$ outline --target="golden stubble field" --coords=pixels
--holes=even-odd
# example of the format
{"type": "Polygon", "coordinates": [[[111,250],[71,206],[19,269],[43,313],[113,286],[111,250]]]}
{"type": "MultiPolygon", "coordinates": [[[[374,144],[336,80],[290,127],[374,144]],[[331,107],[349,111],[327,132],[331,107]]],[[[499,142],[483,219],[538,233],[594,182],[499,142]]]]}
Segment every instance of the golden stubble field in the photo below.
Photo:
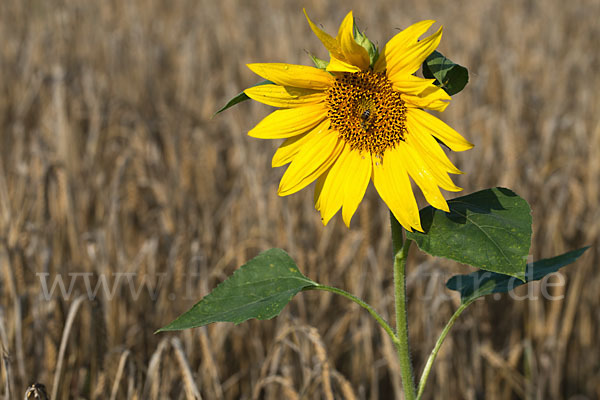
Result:
{"type": "MultiPolygon", "coordinates": [[[[504,296],[475,303],[454,327],[433,370],[426,399],[600,399],[600,275],[598,269],[600,152],[599,2],[595,0],[368,1],[329,2],[313,1],[75,1],[5,0],[0,3],[0,333],[2,357],[0,390],[5,398],[22,398],[28,384],[43,382],[54,399],[160,399],[164,398],[243,399],[400,399],[400,377],[392,344],[367,313],[344,299],[320,292],[299,294],[276,320],[211,326],[175,334],[153,334],[258,252],[272,246],[286,249],[311,279],[343,288],[366,299],[388,318],[392,310],[389,227],[387,211],[371,187],[348,231],[338,217],[324,228],[312,204],[312,189],[283,199],[275,194],[283,170],[269,168],[276,143],[248,138],[245,132],[270,111],[268,107],[248,102],[211,120],[211,115],[231,96],[259,80],[244,65],[249,62],[278,61],[309,64],[308,51],[325,58],[325,51],[310,31],[301,11],[306,6],[312,18],[333,34],[349,9],[353,9],[361,27],[381,46],[400,28],[422,19],[433,18],[446,27],[440,50],[470,69],[471,81],[442,117],[477,146],[471,151],[450,156],[466,174],[455,178],[466,194],[489,186],[510,186],[531,203],[534,211],[533,258],[547,257],[588,244],[593,247],[574,265],[563,271],[564,283],[548,293],[563,300],[546,300],[538,284],[519,291],[520,300],[504,296]],[[89,289],[99,288],[94,299],[86,295],[89,289]]],[[[467,267],[412,252],[408,282],[413,358],[418,372],[458,299],[443,286],[452,273],[469,271],[467,267]]]]}

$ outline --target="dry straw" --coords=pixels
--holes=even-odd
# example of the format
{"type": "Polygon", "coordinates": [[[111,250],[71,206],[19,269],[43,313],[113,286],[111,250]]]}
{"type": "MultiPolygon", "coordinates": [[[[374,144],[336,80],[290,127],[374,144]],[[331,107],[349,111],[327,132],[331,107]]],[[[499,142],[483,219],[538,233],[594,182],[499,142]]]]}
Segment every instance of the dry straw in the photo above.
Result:
{"type": "MultiPolygon", "coordinates": [[[[390,271],[383,270],[391,253],[387,216],[371,191],[356,215],[357,231],[348,232],[339,221],[323,229],[308,192],[280,200],[275,194],[282,171],[268,169],[273,150],[246,137],[245,129],[267,114],[263,106],[242,105],[227,118],[209,119],[228,97],[255,82],[243,63],[268,60],[307,63],[306,55],[292,39],[311,36],[295,3],[275,1],[172,1],[167,8],[160,2],[47,2],[4,0],[0,4],[0,233],[2,244],[0,295],[2,354],[0,389],[5,398],[20,398],[31,383],[42,382],[56,395],[51,399],[110,398],[120,357],[128,350],[138,372],[124,371],[115,398],[126,398],[130,380],[137,398],[185,398],[194,384],[203,398],[213,398],[220,391],[223,399],[251,398],[254,390],[272,377],[259,396],[268,400],[301,393],[315,368],[316,346],[284,347],[277,358],[270,350],[284,345],[275,338],[287,323],[284,318],[260,324],[246,323],[234,328],[222,323],[180,338],[191,385],[182,384],[182,364],[173,354],[170,340],[152,333],[185,310],[240,265],[268,246],[285,247],[311,279],[345,288],[367,300],[387,317],[392,310],[391,298],[379,295],[390,291],[390,271]],[[120,285],[113,300],[100,296],[106,329],[104,347],[90,344],[92,307],[81,307],[67,330],[67,315],[78,296],[53,295],[52,307],[41,294],[39,273],[61,274],[68,282],[68,272],[111,273],[142,270],[166,273],[156,300],[145,291],[134,301],[125,282],[120,285]],[[192,293],[172,301],[169,293],[192,293]],[[62,355],[60,338],[68,332],[62,355]],[[50,371],[62,359],[61,371],[50,371]],[[200,344],[206,334],[207,348],[200,344]]],[[[475,304],[452,333],[452,342],[433,371],[425,398],[514,399],[524,390],[528,398],[560,399],[578,396],[600,398],[599,343],[595,338],[600,326],[600,277],[598,273],[600,141],[598,53],[600,2],[591,0],[441,2],[430,0],[399,2],[349,0],[340,11],[327,2],[309,1],[303,5],[325,26],[336,26],[348,9],[353,9],[370,37],[387,38],[390,31],[430,16],[444,24],[446,38],[440,49],[471,69],[471,82],[442,117],[476,143],[477,152],[452,159],[465,174],[456,183],[468,191],[493,185],[511,185],[535,209],[534,259],[550,256],[585,243],[593,246],[576,266],[565,272],[566,298],[561,301],[492,299],[475,304]],[[515,361],[507,350],[517,344],[524,350],[515,361]]],[[[350,398],[340,382],[349,381],[356,399],[390,398],[401,391],[392,346],[361,311],[342,299],[307,292],[283,312],[299,325],[315,327],[326,348],[333,398],[350,398]],[[333,326],[328,317],[333,313],[344,316],[333,326]]],[[[413,358],[418,372],[455,305],[442,285],[448,272],[467,271],[463,266],[421,258],[409,274],[410,317],[414,347],[413,358]]],[[[328,398],[320,368],[311,397],[328,398]]],[[[303,41],[307,51],[318,52],[320,44],[303,41]]],[[[81,279],[74,287],[81,293],[86,291],[81,279]]]]}

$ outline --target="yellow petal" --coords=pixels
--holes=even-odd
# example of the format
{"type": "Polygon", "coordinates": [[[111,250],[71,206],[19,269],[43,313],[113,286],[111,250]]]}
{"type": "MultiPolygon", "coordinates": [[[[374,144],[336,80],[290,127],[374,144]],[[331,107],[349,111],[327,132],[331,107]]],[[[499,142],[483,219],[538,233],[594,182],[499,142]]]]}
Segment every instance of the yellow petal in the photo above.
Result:
{"type": "Polygon", "coordinates": [[[383,162],[375,157],[373,159],[373,182],[376,189],[383,200],[387,205],[398,221],[405,229],[412,231],[413,228],[420,231],[423,231],[421,227],[418,207],[413,193],[408,175],[396,148],[386,151],[383,156],[383,162]]]}
{"type": "Polygon", "coordinates": [[[268,84],[254,86],[243,91],[245,94],[252,99],[271,106],[286,108],[298,107],[304,105],[318,103],[324,100],[326,95],[323,91],[318,91],[307,89],[268,84]]]}
{"type": "Polygon", "coordinates": [[[401,56],[408,46],[417,42],[418,38],[422,35],[432,26],[435,21],[431,20],[425,20],[414,24],[403,30],[397,34],[391,39],[388,42],[384,47],[374,67],[374,72],[380,72],[388,68],[387,62],[391,59],[396,59],[398,54],[401,56]]]}
{"type": "Polygon", "coordinates": [[[392,56],[386,60],[388,78],[393,81],[396,75],[400,75],[411,74],[417,71],[425,60],[437,47],[441,39],[443,29],[441,26],[436,33],[414,44],[404,48],[402,52],[397,52],[392,56]]]}
{"type": "MultiPolygon", "coordinates": [[[[344,201],[344,180],[348,172],[339,158],[324,175],[320,179],[315,190],[315,207],[320,211],[323,224],[326,225],[342,206],[344,201]]],[[[349,149],[346,146],[341,152],[347,154],[349,149]]]]}
{"type": "Polygon", "coordinates": [[[322,134],[313,136],[300,150],[284,174],[280,182],[278,193],[281,197],[292,194],[302,189],[311,183],[326,171],[335,161],[339,155],[343,147],[343,143],[338,137],[337,132],[331,131],[327,131],[322,134]]]}
{"type": "Polygon", "coordinates": [[[410,108],[408,111],[411,116],[415,126],[418,129],[422,132],[427,132],[441,141],[453,151],[463,151],[471,149],[474,145],[449,126],[434,116],[426,112],[416,108],[410,108]]]}
{"type": "Polygon", "coordinates": [[[346,154],[342,153],[338,162],[343,162],[344,164],[342,168],[346,171],[344,185],[344,196],[342,212],[343,219],[347,227],[349,227],[351,219],[363,198],[372,174],[372,165],[371,156],[366,154],[361,155],[358,151],[348,150],[346,154]],[[342,156],[346,156],[344,160],[341,160],[342,156]]]}
{"type": "Polygon", "coordinates": [[[258,75],[278,85],[321,90],[327,89],[330,85],[333,78],[329,73],[315,67],[282,63],[256,63],[252,64],[247,64],[248,68],[258,75]]]}
{"type": "Polygon", "coordinates": [[[444,90],[434,85],[432,85],[416,95],[408,94],[402,94],[401,97],[409,107],[412,105],[418,107],[443,112],[447,107],[451,98],[444,90]]]}
{"type": "Polygon", "coordinates": [[[401,143],[398,150],[404,160],[404,164],[410,177],[412,178],[419,187],[427,200],[433,207],[449,212],[449,209],[445,199],[439,189],[436,178],[432,174],[430,169],[423,161],[419,154],[409,145],[405,143],[401,143]]]}
{"type": "Polygon", "coordinates": [[[332,167],[320,178],[315,189],[315,207],[321,212],[323,224],[327,224],[339,209],[343,206],[342,215],[347,226],[349,226],[351,218],[355,212],[363,197],[369,182],[372,168],[371,163],[371,157],[362,155],[357,151],[352,150],[346,145],[332,167]]]}
{"type": "Polygon", "coordinates": [[[331,55],[339,59],[343,59],[344,58],[339,42],[334,38],[322,30],[316,25],[311,21],[307,14],[305,9],[303,9],[308,22],[311,28],[315,34],[320,40],[331,55]]]}
{"type": "MultiPolygon", "coordinates": [[[[414,151],[419,154],[423,164],[427,167],[432,176],[435,178],[437,185],[445,190],[455,192],[461,191],[462,189],[453,183],[448,174],[449,170],[446,168],[446,164],[442,163],[436,158],[433,157],[431,152],[426,149],[424,149],[420,143],[414,140],[407,139],[407,144],[410,144],[414,151]]],[[[449,160],[445,161],[453,167],[455,172],[462,173],[452,165],[449,160]]],[[[440,147],[436,142],[434,147],[441,151],[440,147]]],[[[413,139],[415,135],[411,135],[410,138],[413,139]]]]}
{"type": "Polygon", "coordinates": [[[316,210],[320,211],[320,197],[325,180],[328,174],[331,169],[331,167],[321,175],[316,181],[314,193],[314,201],[316,210]]]}
{"type": "Polygon", "coordinates": [[[415,123],[412,112],[414,110],[408,107],[406,115],[406,126],[409,133],[406,141],[420,150],[420,152],[430,159],[432,164],[438,165],[447,172],[455,174],[462,174],[462,171],[455,167],[453,163],[449,159],[439,144],[430,133],[428,130],[422,130],[421,125],[415,123]]]}
{"type": "Polygon", "coordinates": [[[426,79],[422,78],[412,75],[403,75],[400,79],[392,82],[393,89],[403,94],[418,95],[432,87],[437,88],[433,83],[436,79],[426,79]]]}
{"type": "Polygon", "coordinates": [[[358,67],[362,70],[366,70],[370,64],[370,59],[367,51],[354,40],[354,20],[352,12],[351,10],[346,16],[340,26],[338,33],[337,40],[340,44],[342,52],[344,56],[344,61],[358,67]]]}
{"type": "Polygon", "coordinates": [[[307,132],[323,121],[327,114],[326,108],[320,104],[315,104],[294,108],[277,110],[268,115],[251,130],[248,133],[249,136],[263,139],[272,139],[287,138],[307,132]]]}
{"type": "Polygon", "coordinates": [[[359,72],[362,70],[357,66],[353,65],[344,61],[339,60],[331,55],[330,62],[326,68],[326,71],[331,72],[348,72],[352,73],[355,72],[359,72]]]}
{"type": "Polygon", "coordinates": [[[323,134],[329,127],[330,121],[326,119],[312,130],[304,134],[292,137],[285,140],[275,153],[272,160],[272,167],[280,167],[292,161],[294,157],[305,144],[314,136],[323,134]]]}

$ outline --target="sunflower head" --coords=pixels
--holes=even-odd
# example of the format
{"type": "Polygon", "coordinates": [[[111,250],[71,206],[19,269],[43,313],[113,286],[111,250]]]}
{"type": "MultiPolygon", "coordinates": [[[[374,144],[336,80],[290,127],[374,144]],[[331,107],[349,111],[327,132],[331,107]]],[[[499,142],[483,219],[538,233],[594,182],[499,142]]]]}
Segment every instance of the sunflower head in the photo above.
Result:
{"type": "Polygon", "coordinates": [[[381,51],[356,27],[351,11],[343,20],[335,38],[322,30],[306,16],[310,27],[329,52],[329,63],[314,58],[321,68],[279,63],[249,64],[250,69],[267,80],[266,84],[255,86],[244,91],[249,98],[280,108],[265,118],[249,132],[250,136],[267,139],[286,139],[273,156],[273,167],[291,163],[280,182],[279,195],[295,193],[316,180],[315,205],[325,225],[341,208],[344,222],[349,226],[351,218],[361,201],[371,180],[380,196],[400,223],[407,229],[422,231],[417,203],[412,190],[411,178],[432,206],[447,211],[448,206],[440,190],[459,191],[448,175],[461,173],[450,161],[439,145],[438,140],[454,151],[468,150],[473,146],[457,132],[424,110],[445,111],[451,97],[434,83],[436,79],[425,79],[414,75],[441,40],[442,28],[424,39],[418,40],[435,22],[423,21],[410,26],[393,37],[381,51]]]}

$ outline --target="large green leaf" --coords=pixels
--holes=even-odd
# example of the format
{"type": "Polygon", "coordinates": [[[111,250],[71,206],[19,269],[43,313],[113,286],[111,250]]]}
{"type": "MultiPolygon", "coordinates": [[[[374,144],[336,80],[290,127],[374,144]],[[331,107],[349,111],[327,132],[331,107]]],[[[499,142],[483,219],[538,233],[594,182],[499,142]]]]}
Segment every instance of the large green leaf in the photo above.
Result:
{"type": "Polygon", "coordinates": [[[450,213],[429,206],[420,211],[421,222],[425,233],[417,232],[408,232],[407,237],[415,241],[420,249],[431,255],[447,258],[485,270],[513,276],[523,279],[531,241],[531,210],[526,201],[508,189],[496,188],[484,190],[448,201],[450,213]]]}
{"type": "MultiPolygon", "coordinates": [[[[227,104],[217,111],[216,111],[214,115],[216,115],[242,102],[246,100],[250,99],[243,91],[237,95],[230,100],[227,104]]],[[[265,81],[260,82],[253,86],[251,87],[268,84],[273,84],[273,82],[267,80],[263,80],[265,81]]]]}
{"type": "Polygon", "coordinates": [[[461,296],[461,301],[465,303],[486,295],[494,293],[503,293],[508,292],[516,287],[529,282],[542,279],[545,276],[557,271],[562,267],[574,262],[590,247],[588,246],[551,258],[539,260],[532,263],[528,263],[524,282],[513,277],[487,271],[479,271],[466,275],[457,275],[452,277],[445,285],[450,289],[460,292],[461,296]]]}
{"type": "Polygon", "coordinates": [[[181,316],[159,331],[170,331],[197,327],[220,321],[238,324],[252,318],[263,320],[277,316],[294,295],[303,289],[317,284],[303,275],[288,254],[282,250],[274,248],[263,252],[238,269],[233,275],[217,286],[214,290],[181,316]]]}
{"type": "Polygon", "coordinates": [[[437,51],[433,51],[425,60],[422,67],[424,77],[429,79],[436,78],[436,85],[442,88],[451,96],[463,90],[468,82],[468,70],[464,67],[453,62],[437,51]]]}

